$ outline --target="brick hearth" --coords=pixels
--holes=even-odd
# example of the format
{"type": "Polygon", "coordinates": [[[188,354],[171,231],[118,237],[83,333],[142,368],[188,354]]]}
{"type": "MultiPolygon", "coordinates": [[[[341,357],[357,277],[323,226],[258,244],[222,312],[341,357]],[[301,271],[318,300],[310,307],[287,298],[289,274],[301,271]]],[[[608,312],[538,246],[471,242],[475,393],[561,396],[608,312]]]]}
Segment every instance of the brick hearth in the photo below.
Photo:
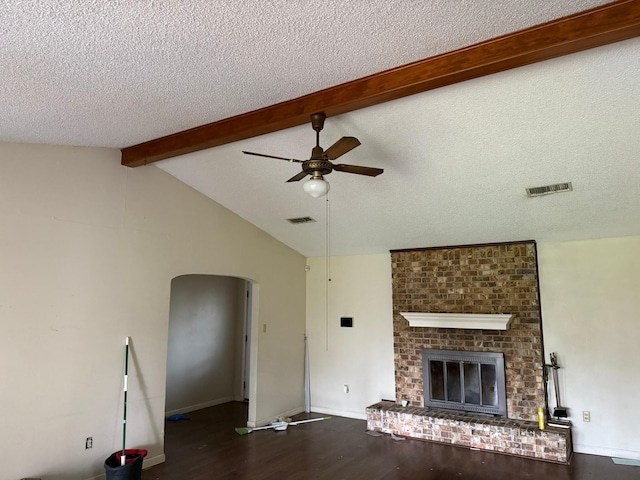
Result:
{"type": "Polygon", "coordinates": [[[403,407],[392,402],[383,401],[367,408],[367,430],[444,443],[560,463],[569,463],[572,452],[571,429],[548,427],[544,430],[540,430],[536,422],[521,420],[490,418],[483,418],[463,413],[451,413],[416,407],[403,407]]]}

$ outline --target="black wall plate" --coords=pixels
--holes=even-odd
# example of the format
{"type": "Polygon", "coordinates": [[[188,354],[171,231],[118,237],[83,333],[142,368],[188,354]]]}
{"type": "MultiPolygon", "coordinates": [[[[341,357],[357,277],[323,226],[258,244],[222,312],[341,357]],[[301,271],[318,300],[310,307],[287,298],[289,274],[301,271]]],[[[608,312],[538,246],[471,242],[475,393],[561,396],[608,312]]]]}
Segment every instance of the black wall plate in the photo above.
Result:
{"type": "Polygon", "coordinates": [[[343,327],[353,327],[353,317],[341,317],[340,320],[340,326],[343,327]]]}

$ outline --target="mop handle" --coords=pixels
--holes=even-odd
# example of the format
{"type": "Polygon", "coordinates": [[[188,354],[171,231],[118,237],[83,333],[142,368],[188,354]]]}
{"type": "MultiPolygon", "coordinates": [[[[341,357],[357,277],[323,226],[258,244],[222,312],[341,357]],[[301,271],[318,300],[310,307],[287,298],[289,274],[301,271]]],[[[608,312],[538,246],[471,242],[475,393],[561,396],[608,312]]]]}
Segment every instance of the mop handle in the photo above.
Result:
{"type": "Polygon", "coordinates": [[[123,430],[122,449],[121,462],[121,466],[125,466],[126,462],[126,429],[127,407],[127,401],[128,379],[128,365],[129,343],[129,338],[127,335],[125,342],[125,359],[124,382],[124,399],[123,430]]]}
{"type": "Polygon", "coordinates": [[[322,417],[311,419],[297,421],[289,422],[288,425],[296,425],[313,422],[325,420],[332,418],[328,416],[325,417],[322,417]]]}

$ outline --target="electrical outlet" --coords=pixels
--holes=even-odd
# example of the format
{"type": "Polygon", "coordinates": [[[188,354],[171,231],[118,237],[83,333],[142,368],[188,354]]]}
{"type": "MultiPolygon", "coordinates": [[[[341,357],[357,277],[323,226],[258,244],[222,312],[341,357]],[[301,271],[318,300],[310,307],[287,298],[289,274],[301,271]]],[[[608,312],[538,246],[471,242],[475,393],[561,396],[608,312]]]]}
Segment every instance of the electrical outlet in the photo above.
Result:
{"type": "Polygon", "coordinates": [[[93,446],[93,441],[92,437],[87,437],[86,440],[85,445],[85,449],[91,449],[93,446]]]}
{"type": "Polygon", "coordinates": [[[590,422],[590,412],[588,411],[583,411],[583,422],[590,422]]]}

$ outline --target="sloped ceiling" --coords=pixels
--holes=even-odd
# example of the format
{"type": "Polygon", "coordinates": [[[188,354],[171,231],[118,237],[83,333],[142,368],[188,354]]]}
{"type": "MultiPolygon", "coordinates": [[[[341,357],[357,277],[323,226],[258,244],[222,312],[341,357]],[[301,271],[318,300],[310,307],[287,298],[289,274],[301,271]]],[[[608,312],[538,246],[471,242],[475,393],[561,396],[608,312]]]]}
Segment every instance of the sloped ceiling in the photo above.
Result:
{"type": "MultiPolygon", "coordinates": [[[[375,178],[332,172],[329,198],[313,199],[303,194],[301,183],[284,183],[300,170],[297,164],[242,155],[242,149],[306,160],[316,139],[310,126],[301,126],[162,161],[155,164],[307,256],[377,253],[391,249],[533,239],[541,241],[571,240],[640,234],[640,194],[637,156],[640,151],[640,39],[633,39],[426,92],[327,119],[320,143],[326,148],[343,135],[357,136],[363,145],[342,157],[339,162],[385,168],[385,174],[375,178]],[[573,181],[573,192],[528,199],[525,187],[573,181]],[[285,219],[311,215],[317,223],[291,226],[285,219]]],[[[0,4],[0,110],[0,141],[100,146],[121,148],[262,107],[607,3],[599,1],[534,2],[524,1],[460,2],[349,1],[311,2],[46,1],[36,2],[9,0],[0,4]]]]}

